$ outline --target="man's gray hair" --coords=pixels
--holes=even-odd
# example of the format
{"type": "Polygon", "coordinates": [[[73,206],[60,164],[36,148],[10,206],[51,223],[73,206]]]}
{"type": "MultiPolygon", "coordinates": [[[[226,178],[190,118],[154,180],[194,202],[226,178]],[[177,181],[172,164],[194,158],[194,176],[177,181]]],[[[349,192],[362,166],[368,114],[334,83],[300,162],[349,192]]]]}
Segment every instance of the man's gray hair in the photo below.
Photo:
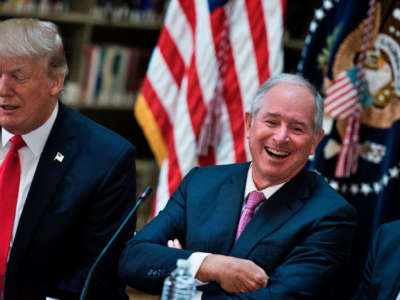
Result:
{"type": "Polygon", "coordinates": [[[45,62],[49,76],[62,75],[65,77],[68,73],[68,67],[64,51],[63,43],[58,28],[54,23],[30,18],[12,18],[0,22],[0,56],[14,58],[36,58],[41,59],[45,62]]]}
{"type": "Polygon", "coordinates": [[[314,86],[302,76],[297,74],[281,73],[280,74],[273,76],[261,85],[257,91],[255,96],[251,104],[251,113],[253,121],[254,118],[261,106],[263,101],[264,95],[274,86],[281,83],[290,83],[298,85],[307,89],[314,96],[316,108],[316,112],[314,118],[314,133],[317,134],[322,130],[322,125],[324,113],[323,100],[322,98],[314,86]]]}

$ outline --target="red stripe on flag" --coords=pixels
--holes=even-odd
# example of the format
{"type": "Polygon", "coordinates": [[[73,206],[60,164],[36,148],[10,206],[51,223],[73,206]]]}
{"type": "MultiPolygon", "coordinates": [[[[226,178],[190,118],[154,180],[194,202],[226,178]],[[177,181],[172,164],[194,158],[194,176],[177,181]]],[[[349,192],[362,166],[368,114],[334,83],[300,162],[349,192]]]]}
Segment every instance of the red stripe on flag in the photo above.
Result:
{"type": "MultiPolygon", "coordinates": [[[[224,98],[227,108],[231,127],[235,153],[235,162],[241,162],[246,161],[245,141],[244,122],[244,114],[241,96],[241,92],[240,92],[236,70],[234,67],[229,68],[229,69],[223,85],[224,93],[224,98]]],[[[233,58],[233,54],[231,50],[228,59],[228,65],[234,66],[233,58]]]]}
{"type": "Polygon", "coordinates": [[[343,77],[345,78],[341,78],[334,80],[334,81],[331,86],[327,89],[327,94],[332,94],[341,89],[342,89],[342,87],[347,85],[351,83],[350,80],[349,81],[347,77],[343,77]]]}
{"type": "Polygon", "coordinates": [[[328,106],[332,104],[332,103],[341,99],[347,95],[351,93],[355,92],[355,90],[351,84],[352,83],[349,83],[337,88],[335,91],[331,93],[327,93],[324,103],[325,106],[328,106]]]}
{"type": "Polygon", "coordinates": [[[168,156],[168,185],[169,193],[172,194],[177,188],[182,179],[182,174],[177,155],[175,148],[175,140],[173,136],[168,142],[169,155],[168,156]]]}
{"type": "Polygon", "coordinates": [[[179,0],[179,3],[191,27],[193,33],[194,31],[195,33],[196,25],[196,7],[194,1],[195,0],[179,0]]]}
{"type": "MultiPolygon", "coordinates": [[[[335,106],[329,109],[329,110],[326,112],[330,114],[335,112],[335,111],[340,109],[342,107],[347,106],[352,107],[356,105],[357,103],[356,99],[356,95],[355,95],[343,102],[339,103],[335,106]],[[351,105],[348,103],[352,103],[351,105]]],[[[340,112],[339,112],[340,114],[342,113],[340,112]]],[[[336,113],[335,113],[336,115],[338,114],[336,113]]]]}
{"type": "Polygon", "coordinates": [[[153,87],[147,77],[146,77],[143,83],[142,90],[143,95],[150,109],[151,110],[158,125],[168,148],[168,189],[171,194],[174,192],[182,178],[181,170],[180,169],[175,148],[175,141],[172,122],[170,120],[168,114],[164,108],[153,87]]]}
{"type": "Polygon", "coordinates": [[[350,87],[350,88],[345,90],[339,94],[337,95],[333,98],[330,98],[333,96],[329,95],[328,96],[327,100],[324,104],[326,108],[328,106],[335,102],[339,101],[345,97],[345,96],[350,94],[355,91],[355,90],[350,87]]]}
{"type": "Polygon", "coordinates": [[[195,55],[193,55],[191,61],[190,67],[188,73],[188,79],[187,98],[188,108],[190,115],[193,130],[195,135],[196,141],[198,141],[201,128],[207,109],[203,97],[198,76],[196,64],[195,55]]]}
{"type": "Polygon", "coordinates": [[[164,26],[161,33],[159,42],[158,46],[166,64],[167,64],[174,79],[178,87],[180,87],[181,83],[185,70],[185,64],[183,59],[175,43],[166,26],[164,26]],[[171,59],[172,56],[175,59],[171,59]]]}
{"type": "Polygon", "coordinates": [[[342,78],[342,79],[334,81],[331,87],[329,87],[326,93],[328,97],[336,92],[341,90],[350,85],[351,85],[351,82],[346,78],[342,78]]]}
{"type": "Polygon", "coordinates": [[[219,63],[223,65],[228,66],[226,74],[221,74],[222,71],[220,67],[219,69],[223,82],[223,95],[226,105],[230,122],[232,134],[235,153],[235,162],[241,162],[246,160],[244,130],[244,115],[240,90],[234,60],[231,44],[229,39],[224,57],[220,57],[218,54],[219,46],[224,36],[224,29],[226,17],[224,7],[214,10],[210,17],[211,21],[212,32],[215,49],[219,63]]]}
{"type": "Polygon", "coordinates": [[[262,83],[270,77],[269,54],[268,42],[268,38],[263,10],[263,6],[260,0],[247,0],[246,3],[248,20],[249,22],[253,45],[257,62],[258,75],[258,79],[260,84],[262,83]]]}
{"type": "Polygon", "coordinates": [[[284,23],[286,22],[285,14],[286,12],[286,7],[287,1],[285,0],[281,0],[282,17],[282,20],[284,20],[283,24],[284,23]]]}
{"type": "Polygon", "coordinates": [[[168,114],[165,109],[154,89],[147,76],[146,77],[143,82],[142,89],[141,91],[149,107],[152,112],[164,139],[166,142],[171,136],[172,128],[172,124],[169,118],[168,114]]]}

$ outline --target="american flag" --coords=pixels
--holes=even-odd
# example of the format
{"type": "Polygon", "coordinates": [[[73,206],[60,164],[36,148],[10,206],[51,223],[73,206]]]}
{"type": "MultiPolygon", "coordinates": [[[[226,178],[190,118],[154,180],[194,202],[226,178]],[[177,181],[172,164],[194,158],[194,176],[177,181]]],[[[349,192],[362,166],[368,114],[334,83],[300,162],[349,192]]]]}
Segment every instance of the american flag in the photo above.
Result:
{"type": "Polygon", "coordinates": [[[160,167],[157,191],[153,208],[153,215],[157,214],[165,205],[170,196],[178,186],[182,178],[192,167],[246,161],[250,158],[245,137],[244,114],[259,85],[272,75],[282,71],[283,63],[282,41],[283,37],[283,22],[286,0],[171,0],[166,15],[158,43],[153,52],[142,88],[135,105],[135,115],[150,145],[160,167]]]}
{"type": "Polygon", "coordinates": [[[357,163],[358,155],[357,150],[359,131],[359,118],[355,117],[360,115],[361,109],[361,105],[358,90],[353,82],[357,83],[358,74],[357,67],[350,70],[341,72],[333,81],[329,88],[327,89],[324,104],[325,114],[333,118],[344,119],[347,121],[346,129],[341,148],[335,172],[335,176],[340,177],[348,177],[351,172],[355,172],[357,168],[357,163]]]}
{"type": "Polygon", "coordinates": [[[360,110],[360,103],[358,99],[358,94],[356,89],[351,79],[346,71],[344,71],[337,76],[333,81],[329,88],[327,89],[324,104],[325,113],[330,116],[334,118],[347,119],[347,118],[360,110]]]}

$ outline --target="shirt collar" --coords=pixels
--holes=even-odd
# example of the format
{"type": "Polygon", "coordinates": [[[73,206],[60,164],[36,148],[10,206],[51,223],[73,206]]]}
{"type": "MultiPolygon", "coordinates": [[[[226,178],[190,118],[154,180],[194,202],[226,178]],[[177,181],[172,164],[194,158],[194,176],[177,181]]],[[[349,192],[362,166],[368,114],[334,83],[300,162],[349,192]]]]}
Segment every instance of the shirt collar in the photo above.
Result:
{"type": "Polygon", "coordinates": [[[252,175],[252,162],[248,170],[246,182],[245,193],[245,198],[247,198],[248,194],[253,191],[258,191],[263,193],[266,199],[268,199],[286,183],[286,182],[276,185],[270,186],[260,191],[258,190],[257,189],[254,183],[252,175]]]}
{"type": "MultiPolygon", "coordinates": [[[[22,137],[28,147],[33,153],[36,156],[40,156],[41,152],[42,152],[48,137],[56,119],[59,108],[58,101],[52,113],[48,119],[44,124],[32,131],[26,134],[22,135],[22,137]]],[[[1,128],[1,145],[3,148],[14,135],[6,130],[7,129],[1,128]]]]}

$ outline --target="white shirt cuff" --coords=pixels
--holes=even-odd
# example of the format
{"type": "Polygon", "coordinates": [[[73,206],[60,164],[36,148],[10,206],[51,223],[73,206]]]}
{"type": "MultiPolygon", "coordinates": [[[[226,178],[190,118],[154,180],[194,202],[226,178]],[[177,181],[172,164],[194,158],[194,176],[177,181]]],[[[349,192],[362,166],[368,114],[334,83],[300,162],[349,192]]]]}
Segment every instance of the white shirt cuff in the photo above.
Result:
{"type": "MultiPolygon", "coordinates": [[[[195,277],[200,267],[200,266],[204,260],[210,253],[198,252],[194,252],[188,259],[188,260],[190,263],[191,268],[190,269],[191,274],[195,277]]],[[[195,278],[196,282],[196,286],[198,286],[206,284],[205,282],[201,282],[201,281],[195,278]]]]}

